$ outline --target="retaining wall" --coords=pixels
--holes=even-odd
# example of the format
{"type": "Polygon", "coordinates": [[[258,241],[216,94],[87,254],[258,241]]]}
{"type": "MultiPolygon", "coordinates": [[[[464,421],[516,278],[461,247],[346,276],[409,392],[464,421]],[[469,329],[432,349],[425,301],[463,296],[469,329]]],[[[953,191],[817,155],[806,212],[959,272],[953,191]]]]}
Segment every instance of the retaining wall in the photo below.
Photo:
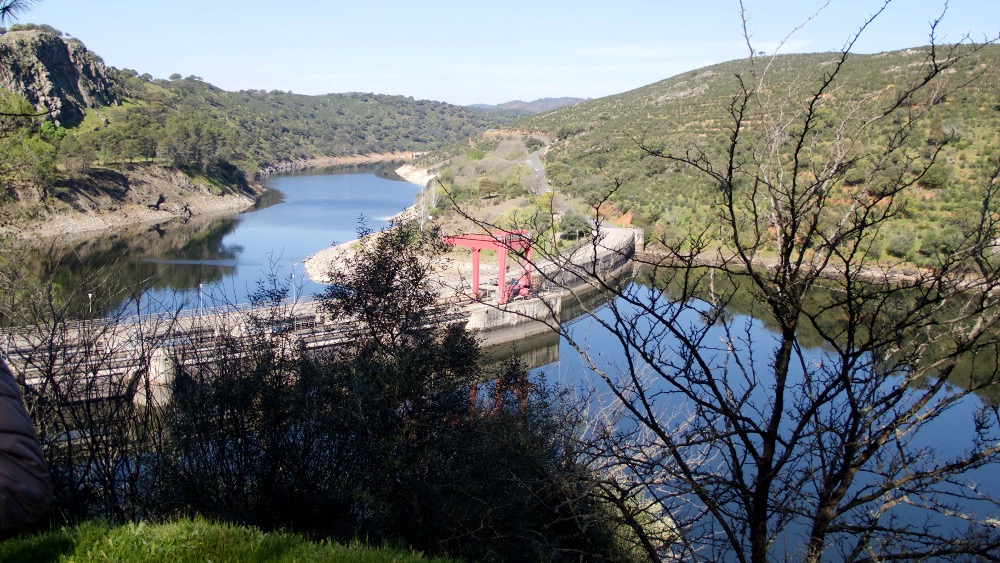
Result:
{"type": "Polygon", "coordinates": [[[483,347],[496,347],[557,330],[562,320],[563,299],[579,299],[578,294],[592,288],[596,290],[594,277],[599,276],[603,281],[619,276],[632,266],[632,260],[636,252],[642,250],[643,230],[610,228],[601,231],[600,236],[586,243],[569,255],[534,265],[542,280],[537,298],[526,300],[514,300],[501,305],[482,304],[472,308],[466,328],[478,331],[483,347]]]}

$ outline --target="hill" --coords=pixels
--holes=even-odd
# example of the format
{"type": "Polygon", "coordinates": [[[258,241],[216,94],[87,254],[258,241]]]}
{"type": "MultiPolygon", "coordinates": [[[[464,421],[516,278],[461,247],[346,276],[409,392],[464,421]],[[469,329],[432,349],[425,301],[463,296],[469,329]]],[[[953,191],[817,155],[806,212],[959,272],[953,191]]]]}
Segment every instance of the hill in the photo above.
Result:
{"type": "MultiPolygon", "coordinates": [[[[49,217],[67,208],[112,209],[125,202],[106,197],[96,206],[75,186],[99,184],[109,168],[127,176],[137,167],[167,167],[184,172],[199,185],[197,192],[251,193],[248,184],[259,174],[309,165],[315,159],[327,164],[339,158],[361,155],[408,155],[428,151],[512,121],[517,115],[509,110],[476,109],[409,97],[364,93],[349,93],[308,96],[288,92],[252,90],[229,93],[194,76],[164,80],[133,70],[108,67],[78,39],[68,37],[48,26],[24,23],[0,35],[0,91],[7,92],[0,102],[7,114],[46,113],[40,120],[4,118],[0,140],[0,209],[8,226],[25,227],[24,218],[49,217]]],[[[128,193],[117,185],[95,187],[103,194],[128,193]]],[[[186,196],[179,194],[176,207],[183,208],[186,196]]],[[[157,176],[171,176],[169,172],[153,172],[157,176]]]]}
{"type": "MultiPolygon", "coordinates": [[[[212,122],[234,157],[257,166],[294,158],[408,151],[425,151],[514,119],[510,112],[476,109],[409,97],[366,93],[348,93],[308,96],[279,91],[247,90],[230,93],[203,81],[198,76],[172,76],[170,80],[155,79],[132,69],[107,68],[100,57],[88,51],[80,40],[66,37],[49,26],[16,25],[0,37],[0,58],[3,62],[0,88],[22,94],[38,111],[51,111],[50,120],[57,126],[72,128],[88,116],[84,134],[109,125],[129,141],[146,142],[158,140],[147,133],[146,138],[137,138],[141,133],[130,130],[131,121],[144,128],[164,127],[171,116],[182,114],[212,122]]],[[[102,147],[107,144],[106,135],[91,135],[102,147]]],[[[145,152],[155,152],[161,147],[148,147],[145,152]]]]}
{"type": "Polygon", "coordinates": [[[540,113],[576,104],[585,100],[581,98],[563,97],[558,98],[545,98],[539,99],[529,102],[525,102],[518,100],[504,103],[497,106],[498,108],[528,111],[532,113],[540,113]]]}
{"type": "MultiPolygon", "coordinates": [[[[556,139],[544,156],[546,176],[559,193],[588,203],[612,193],[605,211],[655,232],[681,234],[706,228],[714,220],[711,211],[717,188],[683,167],[645,154],[639,146],[682,153],[690,148],[715,157],[726,146],[731,118],[726,110],[738,88],[736,76],[749,76],[749,60],[736,60],[691,71],[629,92],[585,102],[521,120],[504,129],[512,134],[530,130],[556,139]]],[[[995,162],[1000,146],[1000,46],[988,45],[948,71],[945,87],[960,87],[936,102],[932,116],[918,123],[907,139],[906,156],[888,164],[894,169],[903,170],[907,159],[926,163],[937,147],[943,150],[928,174],[911,179],[916,185],[896,233],[885,233],[885,244],[897,233],[914,239],[887,250],[916,262],[939,246],[942,237],[953,236],[966,217],[978,212],[976,199],[968,196],[980,187],[981,172],[995,162]]],[[[829,94],[822,98],[823,122],[818,129],[816,151],[829,146],[843,118],[873,110],[874,105],[887,102],[906,83],[918,78],[928,56],[925,47],[868,55],[852,55],[829,94]]],[[[835,59],[835,53],[781,55],[754,61],[767,69],[767,99],[787,101],[781,111],[800,112],[803,108],[789,101],[813,89],[835,59]]],[[[425,160],[429,167],[451,159],[442,170],[443,176],[457,181],[456,191],[474,192],[481,177],[461,173],[478,154],[452,148],[425,160]]],[[[869,129],[853,149],[859,156],[867,153],[869,144],[881,140],[885,130],[869,129]]],[[[501,131],[478,137],[472,145],[489,153],[501,131]]],[[[868,170],[860,163],[846,174],[844,182],[862,181],[868,170]]],[[[754,120],[748,121],[748,134],[754,134],[754,120]]]]}
{"type": "Polygon", "coordinates": [[[475,104],[468,107],[482,109],[505,110],[519,117],[529,114],[536,114],[586,101],[582,98],[564,97],[558,98],[543,98],[528,102],[516,100],[496,105],[482,104],[475,104]]]}

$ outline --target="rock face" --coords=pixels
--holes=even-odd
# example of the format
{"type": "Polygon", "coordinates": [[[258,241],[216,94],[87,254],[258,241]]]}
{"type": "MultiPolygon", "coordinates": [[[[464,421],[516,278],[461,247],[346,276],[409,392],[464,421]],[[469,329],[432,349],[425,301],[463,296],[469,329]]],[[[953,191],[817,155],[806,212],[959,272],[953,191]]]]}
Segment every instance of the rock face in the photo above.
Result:
{"type": "Polygon", "coordinates": [[[0,36],[0,88],[21,94],[41,112],[49,112],[55,126],[75,124],[83,119],[85,109],[119,103],[113,82],[101,58],[91,52],[77,39],[65,39],[45,30],[34,29],[10,31],[0,36]]]}
{"type": "Polygon", "coordinates": [[[264,188],[250,185],[245,191],[223,193],[202,183],[195,183],[181,171],[175,168],[152,165],[130,165],[118,170],[98,168],[57,182],[57,187],[70,188],[52,200],[30,220],[19,219],[8,224],[0,224],[0,233],[27,240],[34,240],[57,236],[65,238],[101,230],[116,230],[147,223],[160,223],[174,219],[186,221],[192,217],[235,214],[253,205],[264,188]]]}

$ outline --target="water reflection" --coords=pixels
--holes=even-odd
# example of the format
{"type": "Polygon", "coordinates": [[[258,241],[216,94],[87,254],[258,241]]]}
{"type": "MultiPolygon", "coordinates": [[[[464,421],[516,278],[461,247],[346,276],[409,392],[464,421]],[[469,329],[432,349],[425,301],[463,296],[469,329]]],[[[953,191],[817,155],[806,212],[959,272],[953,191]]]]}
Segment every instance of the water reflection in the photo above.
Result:
{"type": "MultiPolygon", "coordinates": [[[[357,168],[315,171],[267,179],[267,190],[253,207],[242,214],[220,217],[187,219],[129,228],[92,237],[62,237],[6,252],[9,262],[27,272],[36,285],[45,286],[50,280],[65,299],[78,299],[89,295],[88,314],[101,315],[115,310],[142,293],[146,304],[161,311],[182,308],[203,299],[206,306],[244,301],[257,287],[257,281],[273,277],[286,285],[300,285],[305,275],[299,262],[331,244],[353,239],[360,217],[374,230],[386,225],[386,219],[412,204],[420,187],[400,180],[389,168],[357,168]]],[[[318,293],[323,286],[305,281],[299,295],[318,293]]]]}
{"type": "MultiPolygon", "coordinates": [[[[773,324],[762,317],[758,298],[736,279],[703,277],[705,297],[717,293],[728,308],[721,321],[707,325],[709,305],[699,301],[684,309],[675,301],[676,289],[648,276],[640,276],[622,292],[628,297],[603,305],[583,307],[590,310],[566,328],[576,344],[561,340],[557,363],[536,370],[550,380],[578,390],[596,417],[618,401],[599,371],[629,397],[644,396],[644,406],[666,425],[674,444],[690,440],[684,454],[703,453],[705,475],[730,475],[744,466],[729,459],[749,459],[748,446],[737,441],[731,450],[724,451],[724,442],[703,441],[700,433],[685,437],[685,421],[698,420],[711,436],[712,413],[704,406],[716,404],[708,382],[724,387],[728,396],[737,397],[748,427],[761,420],[773,400],[774,376],[772,359],[779,340],[773,324]],[[691,342],[698,342],[700,358],[712,377],[701,371],[686,353],[679,336],[661,329],[665,318],[691,342]],[[622,332],[633,339],[623,344],[622,332]],[[709,398],[703,404],[691,398],[709,398]]],[[[779,445],[787,450],[789,475],[821,466],[820,453],[837,439],[824,424],[839,417],[849,400],[838,394],[818,404],[812,418],[802,419],[800,408],[840,374],[843,361],[819,329],[836,335],[837,311],[818,321],[830,326],[809,327],[804,322],[786,385],[784,416],[777,430],[782,436],[797,435],[779,445]],[[799,424],[810,432],[796,434],[799,424]]],[[[912,464],[915,471],[931,464],[957,458],[980,439],[995,440],[996,429],[980,429],[980,408],[995,403],[996,387],[977,395],[964,395],[961,389],[970,379],[996,374],[997,352],[992,349],[967,356],[948,379],[953,384],[939,396],[956,395],[955,405],[920,423],[908,426],[905,437],[896,439],[920,455],[912,464]]],[[[876,377],[878,359],[866,353],[849,366],[853,394],[879,398],[893,394],[901,386],[902,376],[895,372],[876,377]]],[[[943,530],[964,531],[967,522],[903,503],[890,511],[892,520],[917,526],[929,522],[943,530]]],[[[863,465],[852,485],[859,494],[876,488],[886,479],[896,444],[885,446],[886,453],[863,465]]],[[[688,516],[698,526],[700,505],[682,492],[683,486],[672,482],[654,490],[681,522],[688,516]]],[[[964,475],[982,493],[1000,496],[1000,485],[992,478],[996,465],[977,466],[964,475]]],[[[872,431],[890,427],[894,413],[918,407],[915,397],[901,399],[895,410],[873,413],[872,431]]],[[[996,507],[991,502],[970,497],[954,502],[962,510],[980,517],[989,516],[996,507]]],[[[792,519],[780,539],[794,551],[807,529],[807,521],[792,519]]],[[[626,417],[615,421],[616,435],[626,441],[640,426],[638,419],[626,417]]],[[[819,287],[808,296],[815,306],[830,305],[837,289],[819,287]]],[[[635,442],[644,454],[669,458],[662,442],[635,442]]],[[[935,486],[941,500],[968,493],[949,481],[935,486]]],[[[667,472],[653,470],[655,479],[666,479],[667,472]]],[[[726,498],[729,493],[723,485],[715,498],[726,498]]],[[[931,405],[917,412],[929,412],[931,405]]]]}

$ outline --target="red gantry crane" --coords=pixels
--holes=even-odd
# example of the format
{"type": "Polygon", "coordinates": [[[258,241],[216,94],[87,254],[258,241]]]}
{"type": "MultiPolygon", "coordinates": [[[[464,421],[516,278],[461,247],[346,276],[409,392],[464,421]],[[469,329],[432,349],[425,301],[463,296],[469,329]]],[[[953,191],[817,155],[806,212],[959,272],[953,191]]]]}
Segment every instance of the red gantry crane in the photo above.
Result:
{"type": "Polygon", "coordinates": [[[500,231],[485,234],[470,234],[447,236],[443,239],[446,244],[470,248],[472,252],[472,291],[475,298],[479,297],[480,265],[480,251],[485,250],[497,251],[499,271],[498,278],[498,304],[503,304],[515,297],[530,297],[531,273],[531,238],[528,230],[500,231]],[[525,251],[525,262],[521,275],[513,285],[507,285],[506,280],[507,258],[510,251],[525,251]]]}

